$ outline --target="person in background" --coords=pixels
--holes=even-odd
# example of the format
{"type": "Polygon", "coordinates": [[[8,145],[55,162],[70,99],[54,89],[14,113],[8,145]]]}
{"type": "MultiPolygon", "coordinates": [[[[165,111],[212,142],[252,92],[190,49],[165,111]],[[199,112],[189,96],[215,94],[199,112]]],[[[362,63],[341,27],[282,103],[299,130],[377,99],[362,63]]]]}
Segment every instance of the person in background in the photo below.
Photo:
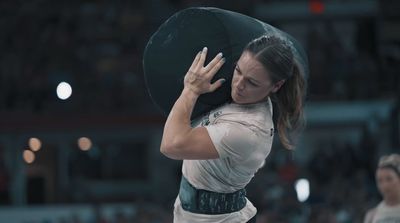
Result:
{"type": "Polygon", "coordinates": [[[383,156],[380,158],[376,172],[376,180],[379,191],[383,198],[383,200],[374,208],[369,210],[366,214],[364,219],[364,223],[400,223],[400,154],[391,154],[391,155],[383,156]]]}

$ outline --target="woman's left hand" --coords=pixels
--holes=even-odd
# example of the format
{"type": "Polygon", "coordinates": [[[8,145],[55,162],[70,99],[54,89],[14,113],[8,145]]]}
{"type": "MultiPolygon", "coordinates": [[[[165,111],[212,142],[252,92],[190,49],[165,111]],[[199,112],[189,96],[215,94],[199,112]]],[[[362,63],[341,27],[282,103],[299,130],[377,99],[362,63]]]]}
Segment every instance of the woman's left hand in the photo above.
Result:
{"type": "Polygon", "coordinates": [[[225,61],[223,57],[222,53],[217,54],[215,58],[206,66],[204,68],[204,64],[206,57],[207,53],[207,49],[205,46],[202,51],[197,54],[191,66],[186,74],[184,78],[184,87],[190,90],[194,93],[198,95],[214,91],[222,85],[225,81],[225,79],[220,79],[212,84],[211,85],[211,80],[220,68],[221,68],[225,61]]]}

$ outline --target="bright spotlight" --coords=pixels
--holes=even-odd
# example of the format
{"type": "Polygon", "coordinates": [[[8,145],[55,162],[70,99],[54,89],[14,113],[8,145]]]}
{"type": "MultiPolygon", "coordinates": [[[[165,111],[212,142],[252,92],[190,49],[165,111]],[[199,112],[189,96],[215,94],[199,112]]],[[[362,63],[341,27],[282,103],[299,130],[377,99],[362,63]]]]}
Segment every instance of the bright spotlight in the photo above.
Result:
{"type": "Polygon", "coordinates": [[[57,95],[59,99],[64,100],[68,99],[71,95],[72,93],[72,89],[70,85],[66,82],[62,82],[58,84],[56,91],[57,91],[57,95]]]}
{"type": "Polygon", "coordinates": [[[24,150],[23,154],[23,158],[25,162],[29,164],[33,163],[35,159],[35,155],[31,150],[27,149],[28,150],[24,150]]]}
{"type": "Polygon", "coordinates": [[[40,150],[41,148],[42,143],[41,142],[38,138],[33,138],[35,137],[29,139],[29,146],[32,151],[36,151],[35,152],[40,150]]]}
{"type": "Polygon", "coordinates": [[[92,145],[92,143],[90,139],[86,137],[82,137],[78,139],[78,144],[79,148],[83,151],[87,151],[91,149],[92,145]]]}
{"type": "Polygon", "coordinates": [[[301,202],[305,202],[308,198],[310,194],[310,188],[309,181],[306,179],[300,179],[295,182],[295,188],[297,195],[298,200],[301,202]]]}

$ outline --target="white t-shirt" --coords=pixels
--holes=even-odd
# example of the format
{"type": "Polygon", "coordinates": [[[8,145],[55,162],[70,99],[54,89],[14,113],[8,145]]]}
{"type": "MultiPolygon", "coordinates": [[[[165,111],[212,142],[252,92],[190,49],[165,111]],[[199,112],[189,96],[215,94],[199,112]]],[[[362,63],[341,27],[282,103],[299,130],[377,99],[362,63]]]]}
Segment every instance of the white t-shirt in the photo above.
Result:
{"type": "MultiPolygon", "coordinates": [[[[272,118],[272,105],[269,97],[268,100],[259,103],[248,105],[241,105],[233,103],[226,104],[208,113],[208,114],[193,122],[193,127],[203,126],[206,128],[213,143],[219,155],[219,159],[201,160],[183,160],[182,173],[192,185],[198,189],[203,189],[216,192],[225,193],[230,193],[243,188],[248,184],[258,169],[262,167],[271,149],[273,139],[274,129],[272,118]]],[[[183,210],[178,196],[175,203],[174,218],[174,223],[195,223],[199,222],[238,223],[246,222],[256,214],[257,210],[249,200],[244,208],[239,211],[231,213],[218,215],[208,215],[191,213],[183,210]]]]}
{"type": "Polygon", "coordinates": [[[372,223],[400,223],[400,204],[395,206],[389,206],[385,204],[386,203],[382,201],[377,207],[373,218],[372,223]]]}

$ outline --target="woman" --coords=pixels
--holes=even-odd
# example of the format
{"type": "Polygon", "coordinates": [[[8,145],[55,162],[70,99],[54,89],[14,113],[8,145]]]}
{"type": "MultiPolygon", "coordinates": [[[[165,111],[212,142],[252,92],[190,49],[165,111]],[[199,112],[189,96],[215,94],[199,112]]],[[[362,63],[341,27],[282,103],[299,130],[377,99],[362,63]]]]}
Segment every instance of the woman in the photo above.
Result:
{"type": "Polygon", "coordinates": [[[183,160],[182,179],[179,194],[175,202],[174,217],[174,222],[255,222],[256,209],[246,197],[245,187],[257,171],[262,166],[271,149],[274,130],[271,97],[275,99],[279,113],[277,123],[279,136],[284,146],[289,149],[293,148],[293,141],[289,134],[301,127],[302,119],[305,82],[293,57],[291,48],[285,41],[275,37],[263,36],[249,43],[245,48],[235,68],[231,84],[232,89],[231,93],[232,101],[210,112],[191,124],[190,117],[196,101],[201,94],[215,91],[226,81],[222,79],[210,84],[211,79],[224,63],[223,54],[219,53],[210,63],[204,66],[207,51],[206,47],[200,52],[196,56],[184,79],[184,88],[180,96],[175,103],[165,123],[160,151],[169,158],[183,160]]]}
{"type": "Polygon", "coordinates": [[[388,156],[384,156],[380,158],[376,172],[376,180],[379,191],[383,197],[383,201],[382,201],[374,208],[368,211],[364,219],[364,223],[395,223],[400,222],[400,155],[396,154],[393,154],[388,156]]]}

